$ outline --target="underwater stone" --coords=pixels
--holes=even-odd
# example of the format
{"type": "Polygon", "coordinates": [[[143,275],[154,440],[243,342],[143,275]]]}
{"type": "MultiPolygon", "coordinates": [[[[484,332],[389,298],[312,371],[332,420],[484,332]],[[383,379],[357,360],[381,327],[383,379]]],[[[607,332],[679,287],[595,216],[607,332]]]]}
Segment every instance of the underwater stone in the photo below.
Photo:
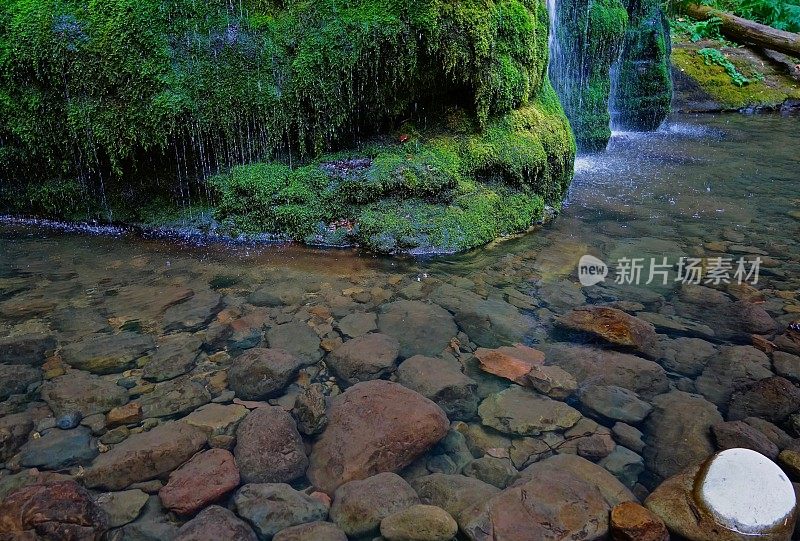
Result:
{"type": "Polygon", "coordinates": [[[77,427],[83,418],[83,414],[78,411],[73,411],[64,414],[56,420],[56,426],[63,430],[68,430],[77,427]]]}

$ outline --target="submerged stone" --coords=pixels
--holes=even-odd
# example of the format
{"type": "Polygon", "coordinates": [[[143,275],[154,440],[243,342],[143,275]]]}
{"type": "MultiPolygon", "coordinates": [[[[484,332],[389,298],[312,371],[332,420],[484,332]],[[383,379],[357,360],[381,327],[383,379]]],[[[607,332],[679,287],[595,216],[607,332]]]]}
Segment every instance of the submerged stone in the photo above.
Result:
{"type": "Polygon", "coordinates": [[[699,466],[695,466],[665,481],[646,500],[645,505],[663,520],[672,533],[697,541],[741,541],[755,537],[767,540],[784,541],[790,539],[796,519],[796,496],[792,484],[778,466],[759,453],[746,449],[729,449],[711,457],[699,466]]]}

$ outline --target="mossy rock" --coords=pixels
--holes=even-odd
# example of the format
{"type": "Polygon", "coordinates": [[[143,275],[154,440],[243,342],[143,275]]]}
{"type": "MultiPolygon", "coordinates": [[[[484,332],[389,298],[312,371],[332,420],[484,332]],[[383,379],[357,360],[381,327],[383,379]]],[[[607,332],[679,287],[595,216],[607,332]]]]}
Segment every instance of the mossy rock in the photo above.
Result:
{"type": "Polygon", "coordinates": [[[575,147],[568,123],[549,84],[545,83],[542,96],[529,105],[489,121],[483,131],[461,111],[456,110],[427,130],[408,130],[417,133],[413,137],[398,131],[392,141],[372,141],[361,150],[323,155],[312,162],[297,168],[274,162],[238,166],[210,181],[220,195],[215,214],[229,234],[246,236],[272,232],[309,243],[333,245],[358,244],[380,252],[457,252],[478,246],[501,236],[524,231],[543,219],[546,204],[558,208],[571,179],[575,147]]]}
{"type": "Polygon", "coordinates": [[[661,3],[653,0],[627,0],[626,5],[629,16],[628,25],[618,63],[615,67],[617,74],[611,107],[613,116],[612,123],[617,129],[636,131],[648,131],[656,129],[670,112],[673,88],[670,67],[671,42],[669,24],[661,8],[661,3]]]}
{"type": "Polygon", "coordinates": [[[578,150],[597,151],[604,150],[611,135],[610,125],[609,102],[611,87],[611,67],[619,55],[628,21],[628,16],[624,5],[618,0],[567,0],[557,2],[558,13],[556,18],[559,22],[554,29],[554,56],[550,68],[550,74],[576,137],[578,150]]]}
{"type": "Polygon", "coordinates": [[[800,81],[791,77],[780,67],[774,65],[746,47],[731,47],[719,42],[706,40],[695,43],[679,42],[673,44],[671,59],[678,76],[687,78],[698,87],[699,92],[694,92],[711,99],[694,98],[690,101],[678,104],[685,111],[705,110],[728,111],[767,109],[778,109],[788,103],[796,103],[800,98],[800,81]],[[742,75],[748,78],[750,82],[741,86],[736,85],[723,67],[713,64],[708,64],[698,51],[705,48],[718,48],[742,75]]]}
{"type": "Polygon", "coordinates": [[[239,2],[180,0],[109,0],[101,3],[78,0],[9,0],[0,4],[0,184],[12,187],[0,193],[0,209],[72,218],[72,203],[80,201],[87,218],[113,212],[114,219],[168,225],[175,222],[173,206],[209,206],[220,224],[209,225],[207,211],[192,220],[231,234],[263,235],[330,244],[358,243],[379,250],[462,250],[523,229],[541,219],[545,205],[558,206],[571,178],[575,142],[547,77],[548,16],[542,0],[297,0],[243,0],[239,2]]]}

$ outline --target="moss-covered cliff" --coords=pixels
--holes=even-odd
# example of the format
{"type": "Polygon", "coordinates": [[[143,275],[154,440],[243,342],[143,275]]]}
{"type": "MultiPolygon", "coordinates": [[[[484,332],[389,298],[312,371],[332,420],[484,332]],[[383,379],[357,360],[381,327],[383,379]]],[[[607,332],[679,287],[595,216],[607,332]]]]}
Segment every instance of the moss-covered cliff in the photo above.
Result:
{"type": "Polygon", "coordinates": [[[336,223],[351,223],[349,238],[386,251],[400,247],[463,249],[524,228],[541,217],[543,203],[558,204],[570,177],[575,143],[546,79],[548,20],[545,5],[538,0],[301,0],[243,0],[239,2],[176,0],[8,0],[0,9],[0,169],[7,209],[52,213],[78,197],[77,214],[116,206],[129,213],[132,201],[146,206],[159,190],[169,199],[208,196],[220,219],[234,231],[268,231],[306,239],[319,238],[336,223]],[[220,170],[208,189],[203,181],[220,170]],[[457,127],[446,123],[458,117],[457,127]]]}
{"type": "Polygon", "coordinates": [[[670,70],[670,50],[671,46],[669,25],[658,1],[650,0],[627,0],[626,5],[629,17],[628,25],[618,63],[615,67],[615,76],[612,102],[610,106],[614,116],[613,123],[617,128],[625,130],[644,131],[656,129],[669,113],[672,96],[672,84],[670,70]]]}
{"type": "Polygon", "coordinates": [[[552,79],[575,134],[578,148],[587,151],[604,150],[611,135],[609,107],[611,84],[611,66],[618,58],[625,34],[628,18],[624,5],[618,0],[556,0],[555,5],[554,44],[554,56],[550,66],[552,79]]]}

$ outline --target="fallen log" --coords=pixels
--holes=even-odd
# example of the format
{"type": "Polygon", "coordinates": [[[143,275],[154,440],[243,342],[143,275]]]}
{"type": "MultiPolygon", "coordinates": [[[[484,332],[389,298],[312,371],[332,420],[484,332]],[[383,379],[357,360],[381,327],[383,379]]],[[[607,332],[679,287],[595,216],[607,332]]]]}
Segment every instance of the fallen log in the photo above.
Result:
{"type": "Polygon", "coordinates": [[[698,20],[706,20],[713,17],[717,17],[721,20],[720,31],[723,35],[736,42],[750,44],[773,50],[796,57],[800,57],[800,34],[780,30],[722,11],[706,6],[689,3],[683,8],[686,14],[698,20]]]}

